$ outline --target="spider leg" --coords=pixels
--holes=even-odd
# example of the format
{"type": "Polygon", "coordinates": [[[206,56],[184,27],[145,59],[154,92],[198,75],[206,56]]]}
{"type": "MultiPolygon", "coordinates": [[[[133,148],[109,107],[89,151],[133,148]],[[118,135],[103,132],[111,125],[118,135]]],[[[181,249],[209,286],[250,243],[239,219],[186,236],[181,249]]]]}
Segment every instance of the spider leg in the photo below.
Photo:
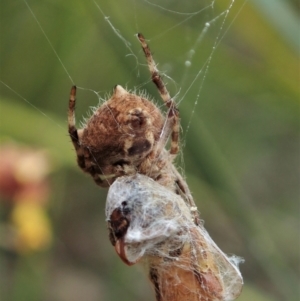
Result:
{"type": "Polygon", "coordinates": [[[180,128],[179,121],[180,121],[179,116],[179,112],[177,108],[175,106],[174,109],[170,110],[168,114],[168,120],[172,119],[174,120],[171,135],[171,143],[170,154],[177,154],[179,150],[179,132],[180,128]]]}
{"type": "MultiPolygon", "coordinates": [[[[170,135],[171,135],[171,141],[170,154],[175,155],[179,152],[179,132],[180,128],[179,119],[179,111],[174,100],[171,97],[160,75],[155,62],[153,58],[149,47],[147,44],[143,35],[139,33],[138,38],[141,44],[148,63],[149,68],[153,82],[156,86],[164,103],[169,109],[167,116],[167,120],[162,133],[161,138],[157,145],[157,150],[163,149],[170,135]]],[[[176,176],[176,185],[178,189],[179,194],[183,197],[190,208],[195,224],[198,225],[200,224],[200,218],[198,213],[197,208],[190,191],[186,183],[174,166],[172,166],[173,172],[176,176]]]]}
{"type": "Polygon", "coordinates": [[[161,97],[168,108],[170,108],[174,105],[169,93],[165,85],[162,80],[158,70],[156,66],[156,64],[153,58],[149,47],[145,40],[144,36],[140,33],[137,34],[138,38],[141,44],[148,63],[148,65],[151,75],[153,83],[156,85],[159,91],[161,97]]]}
{"type": "Polygon", "coordinates": [[[76,94],[76,87],[74,84],[71,89],[69,101],[68,116],[68,131],[73,144],[77,155],[78,165],[83,169],[85,169],[84,155],[84,151],[79,142],[78,131],[75,125],[75,114],[76,94]]]}
{"type": "Polygon", "coordinates": [[[69,100],[68,117],[68,131],[76,152],[77,156],[77,162],[80,168],[91,175],[93,179],[97,185],[102,186],[104,181],[99,177],[100,169],[90,164],[86,164],[85,158],[90,156],[90,149],[83,147],[80,143],[79,137],[83,130],[77,130],[75,123],[75,116],[76,94],[76,86],[74,85],[71,89],[69,100]]]}
{"type": "Polygon", "coordinates": [[[172,170],[173,172],[176,176],[176,185],[178,190],[177,192],[185,201],[188,205],[190,209],[193,220],[196,225],[200,225],[201,224],[200,215],[191,193],[187,184],[183,178],[177,170],[173,164],[172,166],[172,170]]]}
{"type": "Polygon", "coordinates": [[[170,154],[176,155],[179,150],[179,112],[174,101],[171,97],[160,75],[153,58],[149,47],[145,40],[144,36],[140,33],[137,34],[138,38],[142,46],[142,48],[146,57],[151,76],[153,82],[156,86],[162,99],[165,104],[169,109],[166,124],[164,128],[164,131],[162,135],[160,144],[164,147],[165,143],[171,134],[171,143],[170,154]]]}

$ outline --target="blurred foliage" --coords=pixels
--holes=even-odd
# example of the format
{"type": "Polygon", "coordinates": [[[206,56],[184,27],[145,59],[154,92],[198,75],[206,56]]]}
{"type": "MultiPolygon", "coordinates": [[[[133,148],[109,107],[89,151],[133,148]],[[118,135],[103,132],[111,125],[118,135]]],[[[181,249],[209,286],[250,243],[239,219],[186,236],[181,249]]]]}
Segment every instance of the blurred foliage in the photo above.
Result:
{"type": "Polygon", "coordinates": [[[1,142],[14,141],[47,150],[55,167],[51,179],[52,191],[50,213],[54,230],[54,246],[49,252],[7,260],[12,254],[0,253],[0,277],[7,280],[2,283],[0,289],[10,288],[10,301],[47,300],[51,301],[78,300],[155,300],[146,278],[135,267],[127,268],[115,255],[107,237],[104,210],[106,191],[100,189],[76,167],[76,157],[67,134],[66,117],[69,91],[73,81],[79,86],[78,94],[77,117],[87,116],[88,107],[98,105],[96,90],[103,99],[115,84],[145,89],[160,102],[157,91],[149,79],[149,74],[135,33],[142,32],[149,40],[151,48],[172,94],[177,95],[182,121],[183,161],[178,163],[183,169],[207,228],[213,238],[224,251],[242,256],[246,261],[241,267],[245,282],[245,288],[238,301],[299,300],[299,77],[299,2],[290,0],[251,0],[234,2],[224,23],[225,10],[229,7],[230,0],[216,0],[213,8],[209,7],[196,14],[192,14],[210,5],[212,1],[155,1],[129,0],[97,1],[107,18],[102,15],[93,1],[27,1],[35,15],[30,12],[25,2],[3,0],[0,7],[1,35],[0,132],[1,142]],[[130,43],[129,49],[117,35],[120,34],[130,43]],[[51,42],[51,47],[33,16],[38,19],[40,26],[51,42]],[[117,31],[113,31],[108,22],[112,23],[117,31]],[[204,33],[206,22],[211,23],[204,33]],[[203,32],[203,39],[197,42],[203,32]]]}

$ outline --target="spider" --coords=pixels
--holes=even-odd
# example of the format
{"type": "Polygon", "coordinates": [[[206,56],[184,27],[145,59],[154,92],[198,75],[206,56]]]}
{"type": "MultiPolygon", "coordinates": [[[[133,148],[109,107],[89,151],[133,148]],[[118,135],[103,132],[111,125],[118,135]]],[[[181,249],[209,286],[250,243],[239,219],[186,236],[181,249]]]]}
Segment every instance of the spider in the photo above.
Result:
{"type": "Polygon", "coordinates": [[[139,33],[137,37],[140,42],[147,61],[153,83],[155,84],[162,99],[168,110],[165,117],[157,107],[144,95],[131,94],[119,85],[115,86],[112,96],[97,109],[82,129],[77,129],[75,125],[76,86],[72,87],[69,100],[68,119],[68,131],[76,152],[78,165],[84,172],[89,173],[97,184],[102,187],[109,187],[119,176],[132,175],[138,173],[146,175],[177,194],[181,195],[190,208],[195,223],[200,224],[198,212],[191,194],[185,181],[172,163],[179,150],[179,112],[174,100],[170,95],[160,75],[148,46],[143,35],[139,33]],[[165,146],[171,137],[170,149],[166,151],[165,146]]]}

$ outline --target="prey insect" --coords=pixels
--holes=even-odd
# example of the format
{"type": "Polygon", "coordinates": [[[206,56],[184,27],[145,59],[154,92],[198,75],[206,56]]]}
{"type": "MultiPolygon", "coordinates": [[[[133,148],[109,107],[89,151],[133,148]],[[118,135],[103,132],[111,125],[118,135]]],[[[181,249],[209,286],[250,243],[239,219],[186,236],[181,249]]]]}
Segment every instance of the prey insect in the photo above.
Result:
{"type": "Polygon", "coordinates": [[[75,125],[76,86],[72,87],[69,101],[68,120],[69,133],[76,152],[78,165],[84,172],[89,173],[97,184],[102,187],[109,187],[119,176],[130,175],[140,173],[148,176],[177,194],[182,196],[190,208],[194,222],[199,224],[199,217],[196,206],[186,182],[172,163],[179,150],[179,112],[165,85],[162,80],[145,39],[142,34],[137,34],[147,60],[152,80],[156,86],[167,109],[165,118],[159,108],[143,94],[139,95],[128,92],[119,85],[115,86],[112,96],[98,108],[87,122],[83,129],[77,129],[75,125]],[[171,142],[169,150],[164,149],[170,137],[171,142]]]}
{"type": "Polygon", "coordinates": [[[241,292],[243,280],[237,265],[241,259],[234,257],[227,257],[212,240],[202,225],[196,225],[192,222],[190,210],[182,198],[144,175],[137,174],[133,176],[120,177],[111,186],[107,197],[106,214],[111,242],[120,258],[129,266],[141,261],[146,269],[155,290],[157,301],[223,301],[234,300],[241,292]]]}

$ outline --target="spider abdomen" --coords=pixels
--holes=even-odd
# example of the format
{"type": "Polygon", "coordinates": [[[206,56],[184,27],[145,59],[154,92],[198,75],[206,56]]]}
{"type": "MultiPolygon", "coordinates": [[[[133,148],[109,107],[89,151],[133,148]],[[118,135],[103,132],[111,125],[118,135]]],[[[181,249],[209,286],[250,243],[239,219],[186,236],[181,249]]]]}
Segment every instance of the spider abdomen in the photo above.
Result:
{"type": "MultiPolygon", "coordinates": [[[[113,182],[116,177],[129,173],[131,174],[137,171],[143,173],[143,162],[149,155],[152,159],[156,157],[155,150],[155,145],[159,141],[165,120],[160,110],[149,100],[141,96],[129,93],[119,85],[116,86],[112,97],[96,109],[94,113],[88,121],[82,131],[80,131],[79,140],[81,147],[85,149],[85,161],[90,161],[100,175],[104,178],[109,177],[99,186],[107,186],[113,182]]],[[[89,166],[89,162],[86,162],[85,166],[89,166]]],[[[155,172],[157,168],[152,169],[155,172]]],[[[87,172],[91,172],[88,168],[87,172]]]]}

